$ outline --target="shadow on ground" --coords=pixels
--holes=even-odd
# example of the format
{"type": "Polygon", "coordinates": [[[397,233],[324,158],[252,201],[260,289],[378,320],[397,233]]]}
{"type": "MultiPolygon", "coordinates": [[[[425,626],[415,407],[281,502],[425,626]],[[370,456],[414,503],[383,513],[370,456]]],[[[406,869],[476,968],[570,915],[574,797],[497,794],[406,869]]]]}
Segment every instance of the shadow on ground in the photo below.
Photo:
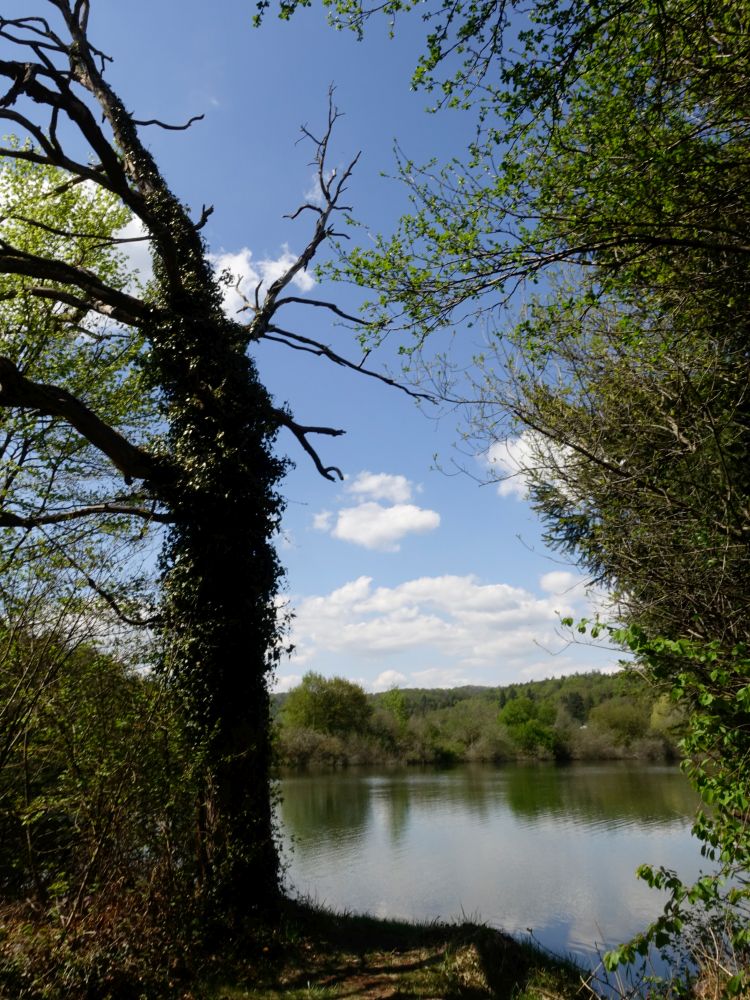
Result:
{"type": "Polygon", "coordinates": [[[469,923],[457,925],[433,924],[422,925],[335,913],[296,902],[287,903],[278,925],[263,943],[254,942],[255,956],[231,985],[222,984],[211,994],[218,1000],[271,1000],[275,998],[325,1000],[407,998],[427,1000],[483,1000],[488,997],[503,1000],[561,1000],[591,993],[583,987],[581,971],[569,963],[546,954],[533,945],[519,941],[491,928],[469,923]]]}

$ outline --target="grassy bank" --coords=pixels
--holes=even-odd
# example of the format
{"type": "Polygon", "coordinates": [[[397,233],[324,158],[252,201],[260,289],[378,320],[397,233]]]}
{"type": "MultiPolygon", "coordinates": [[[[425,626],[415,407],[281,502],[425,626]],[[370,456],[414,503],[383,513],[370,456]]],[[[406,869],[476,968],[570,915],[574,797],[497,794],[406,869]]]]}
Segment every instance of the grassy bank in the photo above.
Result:
{"type": "Polygon", "coordinates": [[[547,956],[537,948],[486,927],[469,923],[458,925],[422,925],[332,913],[290,901],[278,927],[254,947],[254,958],[200,991],[209,1000],[271,1000],[280,996],[290,1000],[332,1000],[342,998],[369,1000],[392,998],[444,998],[520,1000],[558,1000],[592,995],[583,985],[582,972],[571,964],[547,956]]]}
{"type": "Polygon", "coordinates": [[[488,1000],[570,1000],[578,996],[593,1000],[579,969],[532,946],[484,926],[473,924],[418,924],[339,914],[293,900],[284,900],[272,919],[251,918],[245,927],[206,936],[187,910],[166,923],[123,907],[93,909],[74,924],[65,925],[51,914],[27,907],[0,908],[0,998],[10,1000],[270,1000],[281,996],[289,1000],[384,1000],[388,998],[488,1000]]]}

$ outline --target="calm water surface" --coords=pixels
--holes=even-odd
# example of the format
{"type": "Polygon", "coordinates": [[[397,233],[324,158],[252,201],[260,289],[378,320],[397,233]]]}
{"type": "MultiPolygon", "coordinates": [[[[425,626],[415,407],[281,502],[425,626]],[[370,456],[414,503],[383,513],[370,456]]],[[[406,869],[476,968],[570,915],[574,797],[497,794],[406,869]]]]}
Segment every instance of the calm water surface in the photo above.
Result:
{"type": "Polygon", "coordinates": [[[284,778],[280,813],[289,863],[288,882],[295,891],[338,909],[401,918],[424,919],[478,918],[515,934],[532,930],[536,939],[557,953],[571,952],[591,966],[597,962],[597,950],[622,942],[643,927],[661,911],[662,896],[634,878],[635,867],[646,862],[676,869],[685,879],[699,874],[702,858],[689,830],[698,800],[681,774],[674,767],[609,763],[563,767],[549,765],[465,766],[447,770],[351,771],[284,778]]]}

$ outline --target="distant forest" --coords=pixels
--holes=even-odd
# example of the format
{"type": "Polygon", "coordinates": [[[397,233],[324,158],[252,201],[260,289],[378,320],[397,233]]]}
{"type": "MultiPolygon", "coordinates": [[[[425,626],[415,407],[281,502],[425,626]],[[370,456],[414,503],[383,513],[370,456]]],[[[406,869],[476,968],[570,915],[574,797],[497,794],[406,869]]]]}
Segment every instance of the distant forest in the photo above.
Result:
{"type": "Polygon", "coordinates": [[[370,695],[359,685],[340,678],[326,678],[316,673],[307,673],[299,686],[287,693],[273,695],[276,757],[281,767],[338,766],[372,763],[448,763],[464,761],[497,762],[521,759],[591,760],[621,758],[676,759],[684,722],[682,714],[670,697],[632,669],[613,674],[587,673],[497,687],[466,686],[447,689],[397,689],[370,695]]]}

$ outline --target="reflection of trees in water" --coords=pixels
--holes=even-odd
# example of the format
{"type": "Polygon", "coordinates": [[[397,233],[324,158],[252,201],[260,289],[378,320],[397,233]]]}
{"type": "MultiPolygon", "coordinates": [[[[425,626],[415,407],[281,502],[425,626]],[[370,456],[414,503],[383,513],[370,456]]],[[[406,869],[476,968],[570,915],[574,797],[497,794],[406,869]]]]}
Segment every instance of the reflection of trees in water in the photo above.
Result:
{"type": "Polygon", "coordinates": [[[675,769],[644,768],[638,765],[628,766],[609,765],[605,767],[517,767],[507,769],[507,801],[514,813],[525,816],[566,815],[580,819],[600,822],[610,820],[636,820],[640,822],[663,823],[692,817],[699,800],[682,774],[675,769]]]}
{"type": "Polygon", "coordinates": [[[285,780],[280,814],[285,827],[301,849],[324,842],[335,845],[337,839],[345,838],[348,850],[354,840],[364,840],[375,806],[394,844],[403,838],[412,812],[450,812],[457,809],[484,819],[507,807],[516,815],[527,817],[556,816],[597,823],[632,821],[662,824],[693,817],[698,800],[682,774],[673,769],[611,764],[598,766],[513,765],[496,768],[478,765],[463,766],[441,771],[425,769],[396,773],[353,772],[311,775],[285,780]]]}
{"type": "Polygon", "coordinates": [[[427,811],[433,808],[442,810],[451,805],[460,805],[464,811],[484,817],[491,813],[491,803],[504,800],[504,795],[496,780],[497,772],[491,767],[479,765],[462,765],[447,769],[425,768],[414,769],[394,776],[392,780],[382,786],[381,793],[385,798],[389,797],[393,808],[405,813],[411,809],[420,808],[427,811]]]}
{"type": "Polygon", "coordinates": [[[409,814],[411,810],[411,801],[412,797],[408,780],[397,780],[388,783],[378,788],[378,800],[382,802],[388,813],[388,827],[392,843],[396,845],[401,841],[407,827],[409,814]]]}
{"type": "Polygon", "coordinates": [[[280,815],[286,829],[300,847],[325,840],[335,840],[337,836],[345,835],[350,845],[353,838],[361,837],[370,819],[371,807],[371,791],[369,785],[359,777],[334,773],[309,776],[283,781],[280,815]]]}

